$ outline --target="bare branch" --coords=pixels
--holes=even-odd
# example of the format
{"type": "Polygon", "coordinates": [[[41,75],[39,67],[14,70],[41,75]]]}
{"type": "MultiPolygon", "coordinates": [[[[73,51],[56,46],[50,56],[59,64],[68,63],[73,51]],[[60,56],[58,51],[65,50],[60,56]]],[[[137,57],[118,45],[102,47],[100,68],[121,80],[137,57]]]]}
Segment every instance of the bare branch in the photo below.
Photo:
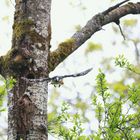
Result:
{"type": "Polygon", "coordinates": [[[109,8],[103,12],[103,14],[107,14],[113,10],[117,8],[121,5],[129,1],[130,0],[125,0],[109,8]]]}
{"type": "Polygon", "coordinates": [[[102,29],[102,25],[103,26],[112,22],[114,22],[120,19],[120,18],[129,14],[139,14],[140,12],[140,2],[136,3],[129,3],[122,6],[119,5],[123,3],[128,1],[122,1],[124,2],[120,3],[116,6],[116,5],[92,17],[87,23],[81,30],[76,32],[70,39],[63,42],[59,44],[57,49],[50,53],[49,67],[49,71],[53,71],[58,64],[59,64],[72,53],[77,49],[86,41],[96,32],[102,29]]]}

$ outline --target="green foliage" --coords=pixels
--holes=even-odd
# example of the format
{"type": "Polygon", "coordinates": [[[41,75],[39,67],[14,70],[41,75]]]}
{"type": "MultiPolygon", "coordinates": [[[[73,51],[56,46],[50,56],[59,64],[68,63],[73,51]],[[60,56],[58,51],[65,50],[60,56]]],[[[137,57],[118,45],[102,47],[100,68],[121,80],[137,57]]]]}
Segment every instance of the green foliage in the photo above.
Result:
{"type": "Polygon", "coordinates": [[[15,79],[14,79],[11,77],[6,79],[6,81],[1,75],[0,77],[0,83],[1,81],[0,88],[0,112],[5,111],[5,108],[3,108],[3,104],[6,94],[7,96],[7,91],[10,90],[11,90],[15,83],[16,82],[15,79]]]}
{"type": "Polygon", "coordinates": [[[140,74],[140,69],[139,69],[129,62],[124,56],[125,55],[119,55],[119,56],[115,58],[115,62],[116,66],[118,66],[122,68],[126,68],[128,70],[133,72],[137,74],[140,74]]]}
{"type": "Polygon", "coordinates": [[[99,69],[99,74],[97,76],[96,80],[97,84],[95,85],[97,85],[96,89],[99,95],[102,95],[105,99],[107,97],[106,94],[107,88],[108,90],[107,83],[105,78],[105,74],[100,70],[102,69],[99,69]]]}
{"type": "Polygon", "coordinates": [[[138,109],[138,102],[140,102],[139,93],[140,93],[139,88],[139,86],[131,85],[133,86],[128,86],[127,91],[128,89],[128,94],[125,95],[125,93],[119,94],[118,94],[114,96],[107,91],[107,83],[105,79],[105,75],[103,74],[101,70],[100,70],[96,80],[97,82],[97,92],[98,94],[93,96],[92,98],[92,102],[95,108],[96,117],[98,121],[99,125],[99,127],[98,131],[95,135],[94,138],[99,140],[104,139],[120,140],[123,139],[132,139],[132,140],[136,139],[137,136],[135,130],[140,127],[140,126],[138,123],[140,119],[138,117],[139,111],[137,112],[131,113],[132,110],[136,109],[136,106],[138,109]],[[123,110],[125,109],[126,111],[124,112],[123,110]],[[125,106],[128,105],[128,107],[125,106]],[[135,115],[135,120],[134,118],[135,115]]]}
{"type": "Polygon", "coordinates": [[[12,77],[10,77],[6,79],[6,88],[7,90],[11,90],[15,84],[16,82],[16,80],[12,77]]]}
{"type": "Polygon", "coordinates": [[[49,125],[48,127],[49,133],[52,133],[63,138],[65,140],[85,140],[83,139],[87,137],[81,135],[83,131],[81,119],[79,114],[78,113],[72,114],[71,115],[68,111],[70,108],[69,104],[65,102],[63,102],[61,108],[60,114],[55,118],[48,123],[49,125]],[[70,127],[66,127],[66,124],[70,124],[71,125],[70,127]]]}
{"type": "Polygon", "coordinates": [[[3,21],[8,21],[9,20],[9,16],[5,16],[3,17],[2,18],[3,21]]]}
{"type": "Polygon", "coordinates": [[[134,42],[134,44],[136,44],[140,43],[140,39],[139,38],[135,38],[130,40],[134,42]]]}
{"type": "Polygon", "coordinates": [[[127,26],[132,27],[136,26],[137,22],[138,22],[137,19],[127,19],[122,22],[124,22],[124,26],[127,26]]]}
{"type": "MultiPolygon", "coordinates": [[[[92,107],[93,108],[95,113],[95,118],[93,119],[97,119],[98,130],[96,131],[93,130],[92,134],[86,135],[84,134],[83,123],[81,116],[77,112],[74,114],[69,112],[70,108],[70,105],[64,101],[61,107],[61,110],[59,115],[54,114],[52,121],[49,122],[49,132],[60,137],[64,140],[120,140],[124,139],[129,140],[135,140],[140,138],[140,134],[136,131],[140,128],[140,117],[139,119],[140,111],[139,103],[140,101],[140,85],[136,85],[135,83],[131,85],[126,86],[126,85],[122,88],[125,90],[117,90],[113,91],[112,88],[110,93],[109,88],[109,84],[107,83],[106,76],[102,71],[103,70],[99,69],[99,72],[96,78],[96,93],[91,97],[92,107]]],[[[129,63],[127,59],[122,56],[120,56],[115,59],[115,64],[119,66],[135,72],[134,67],[133,65],[129,63]]],[[[121,87],[124,83],[120,83],[121,87]]]]}
{"type": "Polygon", "coordinates": [[[94,51],[101,50],[102,49],[102,45],[100,44],[99,44],[92,42],[88,42],[88,45],[85,51],[85,55],[86,55],[94,51]]]}
{"type": "Polygon", "coordinates": [[[3,104],[4,98],[6,94],[6,89],[5,80],[1,75],[0,77],[1,84],[0,87],[0,112],[5,111],[5,108],[1,108],[3,107],[3,104]]]}
{"type": "Polygon", "coordinates": [[[75,29],[76,31],[80,31],[81,29],[81,25],[75,25],[75,29]]]}
{"type": "Polygon", "coordinates": [[[134,84],[131,86],[129,86],[128,95],[130,98],[129,98],[133,105],[138,105],[139,107],[139,104],[138,104],[140,100],[140,85],[136,85],[134,84]]]}
{"type": "Polygon", "coordinates": [[[125,92],[127,90],[127,86],[125,85],[124,85],[123,81],[119,81],[117,82],[116,82],[112,84],[113,88],[114,91],[119,93],[120,92],[125,92]]]}

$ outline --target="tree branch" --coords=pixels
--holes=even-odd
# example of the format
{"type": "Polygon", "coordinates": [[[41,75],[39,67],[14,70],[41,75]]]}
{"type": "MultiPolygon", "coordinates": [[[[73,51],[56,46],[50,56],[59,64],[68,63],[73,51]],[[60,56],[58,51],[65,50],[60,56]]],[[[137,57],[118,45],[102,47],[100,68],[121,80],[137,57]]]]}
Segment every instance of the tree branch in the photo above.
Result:
{"type": "Polygon", "coordinates": [[[120,19],[120,18],[129,14],[140,14],[140,2],[134,3],[129,3],[124,5],[120,7],[118,6],[123,3],[127,1],[123,1],[123,2],[118,4],[114,6],[109,8],[101,13],[98,14],[92,17],[83,28],[79,31],[78,31],[74,34],[73,34],[71,38],[59,44],[57,49],[52,52],[50,52],[49,65],[49,71],[53,71],[58,64],[59,64],[72,53],[77,49],[85,42],[96,32],[102,29],[102,25],[103,26],[112,22],[114,22],[120,19]]]}

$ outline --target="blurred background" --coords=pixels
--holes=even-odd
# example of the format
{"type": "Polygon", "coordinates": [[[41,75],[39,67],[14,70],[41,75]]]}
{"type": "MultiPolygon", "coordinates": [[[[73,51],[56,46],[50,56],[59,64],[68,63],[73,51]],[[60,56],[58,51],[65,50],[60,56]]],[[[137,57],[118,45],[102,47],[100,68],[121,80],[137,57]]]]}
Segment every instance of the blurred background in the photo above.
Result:
{"type": "MultiPolygon", "coordinates": [[[[65,100],[70,106],[70,110],[68,111],[72,114],[78,113],[82,118],[82,126],[84,129],[83,133],[87,135],[94,132],[98,131],[98,121],[96,117],[94,109],[91,105],[92,103],[91,98],[96,92],[96,77],[100,68],[105,73],[107,82],[110,89],[112,93],[117,93],[126,91],[126,85],[134,83],[139,83],[140,81],[138,76],[132,73],[120,68],[115,66],[114,58],[118,57],[119,55],[123,55],[133,64],[139,67],[140,63],[140,58],[139,54],[140,46],[140,28],[140,19],[139,15],[129,15],[120,19],[120,25],[127,40],[124,40],[117,25],[115,23],[111,23],[103,27],[103,30],[96,33],[88,40],[77,50],[72,54],[52,72],[50,73],[50,77],[58,75],[62,75],[80,72],[92,67],[93,69],[90,73],[82,77],[74,78],[68,78],[64,79],[64,84],[60,87],[54,87],[53,85],[49,84],[48,117],[49,120],[53,120],[53,117],[60,113],[61,107],[65,100]]],[[[77,31],[86,24],[89,19],[96,14],[105,10],[111,6],[122,1],[120,0],[105,0],[101,1],[93,0],[61,0],[61,2],[57,0],[52,0],[52,11],[51,15],[52,17],[51,21],[52,29],[51,51],[55,50],[59,43],[70,37],[77,31]]],[[[12,32],[12,28],[14,12],[14,7],[15,3],[14,0],[0,0],[0,5],[0,55],[5,55],[11,47],[12,32]]],[[[4,111],[0,112],[0,139],[5,140],[7,133],[7,98],[6,96],[3,105],[4,111]]],[[[56,139],[50,132],[49,139],[51,140],[56,139]]],[[[133,0],[130,2],[138,2],[138,0],[133,0]]],[[[70,127],[71,123],[68,124],[68,127],[70,127]]],[[[0,83],[2,86],[3,82],[0,83]]]]}

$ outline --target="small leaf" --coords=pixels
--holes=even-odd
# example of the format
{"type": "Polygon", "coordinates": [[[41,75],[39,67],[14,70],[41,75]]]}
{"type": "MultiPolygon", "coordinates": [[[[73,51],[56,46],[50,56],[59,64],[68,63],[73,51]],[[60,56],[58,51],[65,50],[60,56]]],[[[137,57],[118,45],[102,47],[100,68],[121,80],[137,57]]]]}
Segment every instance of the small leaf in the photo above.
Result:
{"type": "Polygon", "coordinates": [[[5,89],[6,89],[5,85],[1,86],[0,87],[0,95],[4,95],[5,93],[5,89]]]}
{"type": "Polygon", "coordinates": [[[85,55],[86,55],[94,51],[101,50],[102,50],[102,46],[103,45],[92,42],[88,42],[88,45],[85,51],[85,55]]]}
{"type": "Polygon", "coordinates": [[[127,90],[127,86],[124,85],[122,81],[120,81],[113,84],[114,91],[119,92],[123,92],[127,90]]]}
{"type": "Polygon", "coordinates": [[[124,24],[125,26],[129,26],[132,27],[136,25],[138,21],[136,20],[138,19],[126,19],[128,20],[124,20],[124,24]]]}
{"type": "Polygon", "coordinates": [[[6,111],[6,108],[2,108],[4,109],[0,109],[0,112],[2,112],[6,111]]]}
{"type": "Polygon", "coordinates": [[[81,29],[81,25],[75,25],[75,29],[76,31],[80,31],[81,29]]]}
{"type": "Polygon", "coordinates": [[[8,21],[9,20],[9,16],[5,16],[3,17],[2,18],[3,21],[8,21]]]}

